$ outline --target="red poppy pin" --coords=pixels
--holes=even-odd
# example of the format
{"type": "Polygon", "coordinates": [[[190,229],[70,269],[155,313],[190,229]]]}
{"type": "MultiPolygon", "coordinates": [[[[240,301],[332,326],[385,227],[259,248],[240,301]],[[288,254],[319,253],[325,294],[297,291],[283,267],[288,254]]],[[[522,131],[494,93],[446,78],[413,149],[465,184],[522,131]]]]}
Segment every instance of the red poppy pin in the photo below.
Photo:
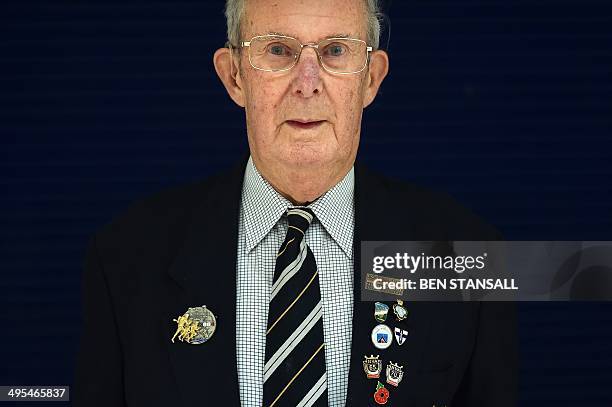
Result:
{"type": "Polygon", "coordinates": [[[389,392],[384,386],[381,382],[377,382],[377,387],[373,397],[374,397],[375,402],[380,405],[382,405],[386,404],[389,397],[389,392]]]}

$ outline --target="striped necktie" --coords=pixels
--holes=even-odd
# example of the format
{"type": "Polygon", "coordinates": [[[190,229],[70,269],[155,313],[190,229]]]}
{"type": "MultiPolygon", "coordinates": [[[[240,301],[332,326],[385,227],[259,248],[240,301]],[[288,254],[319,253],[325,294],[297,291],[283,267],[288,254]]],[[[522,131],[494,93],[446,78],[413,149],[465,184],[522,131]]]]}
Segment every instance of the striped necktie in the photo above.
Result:
{"type": "Polygon", "coordinates": [[[313,253],[305,242],[304,235],[314,217],[312,210],[305,207],[289,208],[287,212],[289,226],[286,237],[277,254],[274,276],[270,299],[266,340],[266,351],[264,373],[264,407],[296,406],[303,407],[328,405],[327,380],[325,362],[325,348],[323,333],[322,306],[317,266],[313,253]]]}

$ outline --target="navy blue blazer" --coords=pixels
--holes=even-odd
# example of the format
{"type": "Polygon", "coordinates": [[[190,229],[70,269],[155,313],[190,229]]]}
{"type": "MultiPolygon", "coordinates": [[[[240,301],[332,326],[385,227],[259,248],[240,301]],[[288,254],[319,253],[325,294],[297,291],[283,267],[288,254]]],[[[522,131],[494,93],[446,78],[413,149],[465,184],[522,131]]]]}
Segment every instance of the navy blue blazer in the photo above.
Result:
{"type": "MultiPolygon", "coordinates": [[[[200,182],[167,190],[133,204],[125,212],[92,236],[85,259],[82,284],[83,296],[83,324],[72,395],[75,407],[240,406],[236,356],[235,312],[236,292],[236,261],[239,205],[245,164],[244,159],[233,169],[200,182]],[[176,328],[175,319],[190,307],[205,305],[217,316],[217,330],[208,342],[197,346],[171,340],[176,328]]],[[[383,361],[391,360],[404,366],[404,376],[397,389],[383,382],[390,393],[386,406],[491,406],[500,407],[517,405],[518,358],[515,305],[510,303],[418,302],[407,304],[409,335],[404,345],[376,351],[369,336],[375,324],[373,303],[360,301],[360,241],[369,240],[498,240],[499,233],[447,196],[372,173],[357,162],[355,166],[355,231],[354,236],[355,294],[347,406],[377,406],[373,396],[376,389],[376,380],[366,378],[363,366],[365,355],[380,354],[383,361]],[[394,209],[401,210],[404,216],[398,216],[394,209]]]]}

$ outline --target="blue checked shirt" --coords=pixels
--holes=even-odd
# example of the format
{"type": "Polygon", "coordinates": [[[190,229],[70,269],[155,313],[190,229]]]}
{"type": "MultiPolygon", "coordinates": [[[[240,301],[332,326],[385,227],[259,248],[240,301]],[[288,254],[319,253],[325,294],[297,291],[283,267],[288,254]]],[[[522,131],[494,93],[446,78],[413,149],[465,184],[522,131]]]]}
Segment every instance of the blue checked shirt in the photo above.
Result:
{"type": "MultiPolygon", "coordinates": [[[[237,362],[241,404],[245,407],[260,407],[263,399],[263,372],[265,361],[265,350],[268,306],[277,252],[285,237],[287,229],[286,209],[294,205],[276,191],[259,173],[249,157],[245,172],[240,209],[237,260],[237,327],[237,362]]],[[[354,172],[352,168],[343,179],[309,206],[316,216],[306,233],[305,238],[315,257],[319,272],[320,288],[323,306],[323,320],[326,364],[328,383],[329,406],[340,407],[345,405],[350,361],[353,295],[354,172]]]]}

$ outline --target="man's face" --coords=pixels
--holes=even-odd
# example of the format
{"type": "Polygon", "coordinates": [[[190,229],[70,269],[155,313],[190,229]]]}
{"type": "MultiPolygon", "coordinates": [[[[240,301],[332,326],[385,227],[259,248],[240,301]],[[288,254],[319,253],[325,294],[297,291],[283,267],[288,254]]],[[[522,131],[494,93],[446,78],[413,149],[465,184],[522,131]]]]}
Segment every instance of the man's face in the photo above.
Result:
{"type": "MultiPolygon", "coordinates": [[[[321,67],[314,49],[307,47],[303,51],[297,65],[285,72],[268,72],[256,70],[250,66],[246,47],[241,51],[240,70],[236,81],[243,87],[250,150],[256,164],[279,171],[293,168],[302,170],[315,169],[331,176],[345,174],[353,163],[357,152],[363,106],[372,100],[365,102],[364,97],[367,81],[367,68],[358,74],[342,75],[329,73],[321,67]],[[306,126],[294,122],[303,120],[320,122],[306,126]]],[[[247,41],[254,36],[274,32],[294,37],[302,43],[316,43],[323,39],[340,34],[346,34],[366,41],[366,16],[364,0],[248,0],[242,24],[242,40],[247,41]]]]}

